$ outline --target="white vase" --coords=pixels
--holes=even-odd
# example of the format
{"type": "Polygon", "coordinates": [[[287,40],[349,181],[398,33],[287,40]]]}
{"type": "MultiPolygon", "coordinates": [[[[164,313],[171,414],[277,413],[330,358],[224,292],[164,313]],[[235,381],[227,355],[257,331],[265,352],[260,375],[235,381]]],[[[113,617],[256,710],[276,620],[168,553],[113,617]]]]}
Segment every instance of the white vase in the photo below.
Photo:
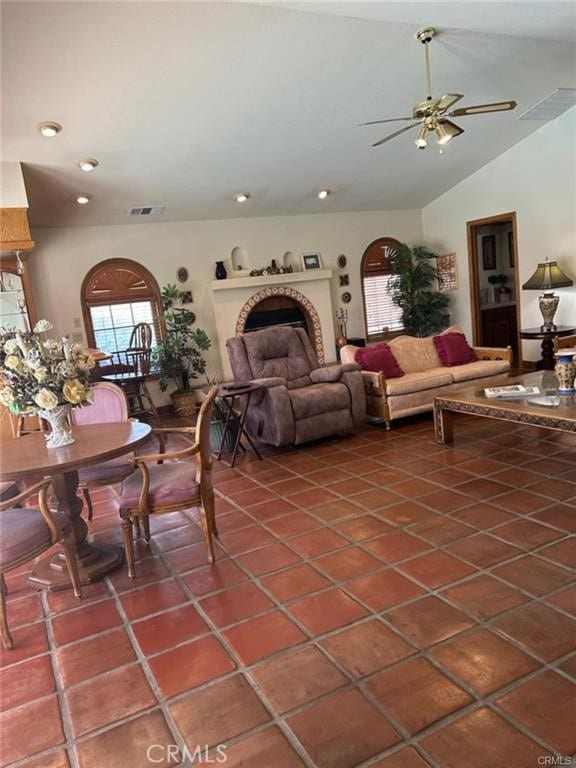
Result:
{"type": "Polygon", "coordinates": [[[46,435],[46,444],[48,448],[54,448],[66,446],[75,442],[75,438],[72,436],[70,420],[71,404],[65,404],[57,406],[51,410],[39,410],[38,415],[50,425],[51,432],[46,435]]]}

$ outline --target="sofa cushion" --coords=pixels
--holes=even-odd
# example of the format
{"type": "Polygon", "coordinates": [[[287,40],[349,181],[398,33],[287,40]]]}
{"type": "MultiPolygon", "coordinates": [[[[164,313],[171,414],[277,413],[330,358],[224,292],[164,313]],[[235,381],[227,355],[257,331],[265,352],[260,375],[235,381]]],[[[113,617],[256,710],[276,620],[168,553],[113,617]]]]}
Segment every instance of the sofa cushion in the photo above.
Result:
{"type": "Polygon", "coordinates": [[[289,393],[295,420],[343,409],[350,409],[350,394],[346,385],[342,383],[322,383],[308,386],[300,389],[290,390],[289,393]]]}
{"type": "Polygon", "coordinates": [[[421,372],[408,373],[403,377],[391,380],[386,382],[386,391],[388,396],[396,396],[423,391],[449,385],[453,382],[452,373],[438,367],[434,370],[421,372]]]}
{"type": "Polygon", "coordinates": [[[426,371],[426,370],[439,367],[441,364],[433,342],[432,337],[427,337],[421,338],[402,335],[390,341],[389,346],[397,361],[399,366],[406,374],[410,373],[426,371]]]}
{"type": "Polygon", "coordinates": [[[404,375],[404,372],[398,364],[388,344],[384,343],[380,343],[375,345],[357,349],[355,356],[355,361],[360,365],[362,370],[373,372],[383,372],[387,379],[400,377],[404,375]]]}
{"type": "Polygon", "coordinates": [[[463,365],[457,366],[453,366],[450,372],[454,382],[463,382],[482,378],[508,372],[510,368],[508,361],[502,360],[479,360],[463,365]]]}
{"type": "Polygon", "coordinates": [[[469,345],[464,334],[455,332],[450,333],[446,333],[433,337],[433,341],[440,360],[444,366],[458,366],[473,362],[477,360],[475,352],[469,345]]]}

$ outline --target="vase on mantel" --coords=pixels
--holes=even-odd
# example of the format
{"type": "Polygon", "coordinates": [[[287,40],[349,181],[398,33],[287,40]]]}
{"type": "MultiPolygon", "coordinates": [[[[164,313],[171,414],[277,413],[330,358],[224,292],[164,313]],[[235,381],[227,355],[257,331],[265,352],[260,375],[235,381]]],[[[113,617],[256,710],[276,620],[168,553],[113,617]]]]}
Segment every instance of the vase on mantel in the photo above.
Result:
{"type": "Polygon", "coordinates": [[[227,272],[223,261],[216,261],[215,276],[217,280],[222,280],[227,278],[227,272]]]}
{"type": "Polygon", "coordinates": [[[72,435],[72,430],[70,422],[70,415],[72,406],[68,404],[59,405],[50,410],[39,410],[38,415],[48,423],[50,427],[50,433],[46,435],[46,447],[53,448],[63,447],[74,443],[75,439],[72,435]]]}

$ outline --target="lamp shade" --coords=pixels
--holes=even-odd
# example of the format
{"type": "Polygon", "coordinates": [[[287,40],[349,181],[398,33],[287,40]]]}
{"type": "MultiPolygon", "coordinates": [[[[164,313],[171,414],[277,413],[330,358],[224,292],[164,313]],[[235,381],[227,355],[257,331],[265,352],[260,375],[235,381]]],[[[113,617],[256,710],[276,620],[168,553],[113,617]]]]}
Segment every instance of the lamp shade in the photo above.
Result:
{"type": "Polygon", "coordinates": [[[532,276],[522,286],[523,289],[544,291],[562,287],[568,287],[573,285],[573,280],[566,276],[559,268],[556,261],[547,261],[538,264],[536,269],[532,276]]]}

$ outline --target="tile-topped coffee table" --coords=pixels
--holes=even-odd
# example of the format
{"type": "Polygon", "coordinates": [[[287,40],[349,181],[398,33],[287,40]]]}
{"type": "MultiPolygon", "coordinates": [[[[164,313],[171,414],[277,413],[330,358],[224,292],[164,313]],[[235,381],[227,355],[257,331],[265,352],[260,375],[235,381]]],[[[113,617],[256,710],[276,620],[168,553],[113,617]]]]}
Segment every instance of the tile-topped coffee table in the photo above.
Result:
{"type": "MultiPolygon", "coordinates": [[[[461,413],[569,432],[576,432],[576,397],[572,395],[559,395],[559,406],[550,407],[529,402],[532,397],[510,399],[506,398],[486,398],[483,387],[474,386],[453,391],[434,399],[434,419],[436,440],[439,444],[453,443],[453,413],[461,413]]],[[[531,387],[538,386],[543,393],[550,391],[543,379],[546,373],[540,372],[500,380],[489,386],[520,384],[531,387]]]]}

